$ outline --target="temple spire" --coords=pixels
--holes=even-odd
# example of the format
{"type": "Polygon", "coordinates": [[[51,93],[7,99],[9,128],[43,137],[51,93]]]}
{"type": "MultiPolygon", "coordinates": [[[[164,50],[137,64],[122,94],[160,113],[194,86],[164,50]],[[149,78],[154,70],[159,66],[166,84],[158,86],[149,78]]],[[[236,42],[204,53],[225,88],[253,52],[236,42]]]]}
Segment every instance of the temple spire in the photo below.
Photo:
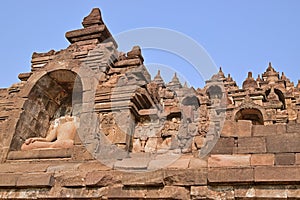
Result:
{"type": "Polygon", "coordinates": [[[183,86],[184,88],[188,88],[187,82],[185,81],[183,86]]]}
{"type": "Polygon", "coordinates": [[[160,86],[164,86],[165,84],[163,78],[161,77],[161,73],[159,69],[156,75],[153,80],[156,84],[160,86]]]}
{"type": "Polygon", "coordinates": [[[267,69],[266,71],[268,71],[266,72],[273,71],[274,72],[275,71],[273,67],[272,68],[272,63],[270,61],[267,69]]]}
{"type": "Polygon", "coordinates": [[[222,70],[222,66],[221,68],[220,66],[218,74],[219,78],[225,78],[225,76],[222,70]]]}
{"type": "Polygon", "coordinates": [[[175,72],[173,77],[171,81],[172,82],[169,82],[167,86],[174,89],[175,88],[182,88],[182,86],[177,76],[177,73],[175,72]]]}
{"type": "Polygon", "coordinates": [[[258,82],[262,81],[262,80],[259,74],[258,75],[258,76],[256,80],[258,82]]]}
{"type": "Polygon", "coordinates": [[[287,78],[284,73],[285,72],[282,72],[281,79],[282,80],[287,80],[287,78]]]}
{"type": "Polygon", "coordinates": [[[257,84],[253,77],[252,76],[252,72],[248,72],[248,75],[245,81],[244,81],[242,86],[244,90],[255,90],[253,89],[257,88],[257,84]]]}

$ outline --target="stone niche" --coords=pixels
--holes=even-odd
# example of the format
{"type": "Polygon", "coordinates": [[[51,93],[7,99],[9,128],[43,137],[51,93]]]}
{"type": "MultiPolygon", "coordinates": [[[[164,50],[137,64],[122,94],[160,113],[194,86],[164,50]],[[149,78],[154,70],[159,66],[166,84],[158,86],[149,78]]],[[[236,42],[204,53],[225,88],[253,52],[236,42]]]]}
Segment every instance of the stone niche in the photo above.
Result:
{"type": "Polygon", "coordinates": [[[12,142],[10,147],[10,151],[19,151],[21,146],[27,138],[34,137],[45,137],[52,121],[64,115],[76,115],[81,104],[82,100],[82,84],[80,79],[75,72],[67,70],[57,70],[48,73],[40,78],[35,84],[31,90],[26,101],[23,106],[23,111],[18,121],[12,142]]]}
{"type": "Polygon", "coordinates": [[[240,110],[236,113],[235,119],[236,121],[243,120],[249,120],[251,121],[253,125],[263,125],[264,123],[263,115],[262,114],[260,110],[252,108],[244,108],[240,110]]]}

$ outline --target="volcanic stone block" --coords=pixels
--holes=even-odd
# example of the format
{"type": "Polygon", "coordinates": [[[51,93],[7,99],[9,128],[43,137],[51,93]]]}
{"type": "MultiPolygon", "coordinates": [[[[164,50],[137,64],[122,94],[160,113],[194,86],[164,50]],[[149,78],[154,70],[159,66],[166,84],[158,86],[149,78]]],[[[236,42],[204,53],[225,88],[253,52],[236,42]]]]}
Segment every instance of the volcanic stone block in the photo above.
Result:
{"type": "Polygon", "coordinates": [[[263,137],[248,137],[246,138],[238,138],[238,142],[237,153],[265,153],[266,151],[266,145],[265,138],[263,137]]]}
{"type": "Polygon", "coordinates": [[[275,154],[275,164],[278,165],[291,165],[295,164],[295,153],[277,153],[279,154],[275,154]]]}
{"type": "Polygon", "coordinates": [[[110,188],[107,195],[108,199],[139,199],[144,198],[146,193],[147,193],[147,189],[146,188],[132,189],[123,188],[123,186],[117,186],[119,187],[114,187],[110,188]]]}
{"type": "Polygon", "coordinates": [[[21,151],[11,151],[8,155],[8,159],[11,160],[32,159],[38,159],[57,158],[70,158],[72,154],[73,150],[71,149],[35,149],[37,150],[21,151]]]}
{"type": "Polygon", "coordinates": [[[295,156],[295,163],[296,165],[300,165],[300,153],[296,153],[295,156]]]}
{"type": "Polygon", "coordinates": [[[184,187],[174,186],[166,186],[162,188],[161,187],[148,189],[144,187],[135,187],[125,188],[120,186],[118,187],[114,187],[109,190],[107,195],[108,199],[143,199],[147,197],[151,198],[152,199],[190,199],[190,193],[188,189],[184,187]]]}
{"type": "Polygon", "coordinates": [[[121,67],[134,66],[138,66],[142,64],[141,60],[136,58],[134,59],[130,59],[119,61],[114,64],[115,67],[121,67]]]}
{"type": "Polygon", "coordinates": [[[73,148],[73,152],[72,159],[78,161],[82,161],[93,160],[94,158],[91,154],[85,147],[86,146],[80,145],[75,145],[73,148]]]}
{"type": "Polygon", "coordinates": [[[196,199],[206,199],[208,191],[208,187],[206,186],[191,186],[191,196],[196,199]]]}
{"type": "Polygon", "coordinates": [[[164,184],[169,185],[183,186],[200,185],[206,185],[207,183],[207,169],[197,169],[177,170],[172,170],[166,169],[164,175],[164,184]]]}
{"type": "Polygon", "coordinates": [[[275,167],[267,166],[258,166],[254,168],[254,176],[255,182],[277,182],[278,185],[281,182],[292,182],[299,181],[300,179],[300,170],[298,166],[297,167],[293,166],[273,166],[275,167]]]}
{"type": "Polygon", "coordinates": [[[149,158],[127,158],[120,161],[115,162],[114,167],[114,169],[134,170],[143,170],[147,169],[148,165],[148,164],[150,160],[149,158]]]}
{"type": "Polygon", "coordinates": [[[184,187],[174,186],[166,186],[162,189],[152,190],[148,190],[147,194],[145,195],[148,197],[153,197],[153,199],[189,199],[190,197],[190,193],[188,189],[184,187]]]}
{"type": "Polygon", "coordinates": [[[255,197],[265,199],[287,199],[288,195],[287,191],[285,186],[257,186],[255,189],[255,197]]]}
{"type": "Polygon", "coordinates": [[[116,171],[112,172],[102,171],[95,171],[87,173],[85,180],[85,185],[91,187],[103,187],[110,186],[116,184],[120,184],[122,179],[122,175],[121,173],[116,171]]]}
{"type": "Polygon", "coordinates": [[[239,137],[247,137],[251,136],[252,130],[252,122],[249,120],[238,120],[240,121],[236,122],[236,136],[239,137]]]}
{"type": "Polygon", "coordinates": [[[78,163],[69,163],[65,162],[67,163],[62,163],[58,164],[58,163],[50,165],[47,169],[48,174],[49,173],[53,173],[56,172],[54,173],[69,171],[76,171],[78,168],[80,164],[78,163]]]}
{"type": "Polygon", "coordinates": [[[252,166],[265,165],[274,165],[275,155],[273,154],[253,154],[251,155],[251,159],[250,161],[252,166]]]}
{"type": "Polygon", "coordinates": [[[32,74],[31,72],[29,73],[20,73],[18,76],[18,78],[22,81],[27,81],[32,74]]]}
{"type": "Polygon", "coordinates": [[[300,124],[287,124],[287,133],[295,133],[299,132],[300,128],[300,124]]]}
{"type": "Polygon", "coordinates": [[[225,137],[229,137],[234,135],[234,128],[235,122],[227,120],[226,120],[223,125],[222,129],[221,130],[221,136],[225,137]]]}
{"type": "Polygon", "coordinates": [[[161,170],[157,171],[153,171],[141,173],[124,173],[122,179],[122,184],[126,186],[163,186],[164,182],[164,172],[161,170]]]}
{"type": "Polygon", "coordinates": [[[18,176],[21,176],[18,174],[13,174],[5,173],[1,173],[0,176],[1,177],[0,180],[0,187],[12,187],[16,186],[16,184],[18,176]]]}
{"type": "Polygon", "coordinates": [[[253,182],[254,178],[254,173],[253,168],[212,168],[208,169],[208,181],[211,183],[235,183],[248,182],[253,182]]]}
{"type": "Polygon", "coordinates": [[[190,161],[190,158],[186,157],[182,157],[180,158],[174,162],[170,165],[169,164],[168,168],[179,169],[187,169],[189,165],[190,161]]]}
{"type": "Polygon", "coordinates": [[[42,174],[27,174],[23,175],[18,178],[16,186],[19,187],[52,187],[54,183],[54,178],[52,174],[48,174],[44,173],[42,174]]]}
{"type": "Polygon", "coordinates": [[[234,147],[236,147],[234,138],[219,138],[217,142],[211,152],[211,154],[232,154],[234,149],[234,147]]]}
{"type": "Polygon", "coordinates": [[[191,195],[192,199],[227,199],[225,200],[235,199],[235,192],[233,187],[231,186],[215,186],[211,187],[205,186],[192,186],[191,189],[191,195]]]}
{"type": "Polygon", "coordinates": [[[90,14],[84,18],[82,24],[84,27],[88,27],[90,26],[104,24],[103,20],[102,19],[101,12],[99,8],[93,8],[90,14]]]}
{"type": "Polygon", "coordinates": [[[254,125],[252,128],[252,132],[253,136],[261,136],[276,135],[277,133],[277,125],[254,125]]]}
{"type": "Polygon", "coordinates": [[[300,134],[283,134],[281,135],[268,136],[266,137],[267,147],[267,152],[272,153],[283,153],[294,152],[292,153],[300,152],[300,134]]]}
{"type": "Polygon", "coordinates": [[[297,186],[296,186],[292,188],[290,188],[287,190],[287,194],[288,198],[293,199],[298,199],[300,196],[300,189],[299,185],[297,186]]]}
{"type": "Polygon", "coordinates": [[[226,137],[247,137],[251,136],[252,129],[252,125],[251,121],[245,120],[239,120],[238,122],[230,121],[225,121],[222,128],[221,135],[221,136],[226,137]]]}
{"type": "Polygon", "coordinates": [[[276,131],[277,129],[276,134],[283,134],[287,132],[287,125],[285,124],[277,124],[276,127],[277,128],[276,131]]]}
{"type": "Polygon", "coordinates": [[[251,155],[240,155],[237,154],[233,155],[210,155],[212,156],[208,158],[208,166],[209,168],[230,167],[249,167],[250,165],[250,159],[251,155]]]}
{"type": "Polygon", "coordinates": [[[70,173],[65,173],[61,176],[56,176],[55,179],[56,182],[60,182],[60,186],[61,185],[65,187],[81,187],[85,186],[85,173],[80,173],[68,172],[70,173]]]}
{"type": "Polygon", "coordinates": [[[76,170],[81,171],[87,171],[85,172],[92,171],[106,171],[112,169],[106,165],[101,163],[102,162],[96,161],[90,161],[88,162],[84,162],[79,165],[78,164],[78,169],[76,170]]]}
{"type": "Polygon", "coordinates": [[[47,168],[48,168],[49,164],[43,163],[21,163],[23,164],[17,163],[11,163],[7,162],[9,163],[4,163],[0,165],[0,173],[17,173],[36,172],[46,172],[47,168]]]}
{"type": "Polygon", "coordinates": [[[206,168],[208,163],[207,164],[207,159],[193,158],[190,159],[189,168],[192,169],[197,169],[206,168]]]}

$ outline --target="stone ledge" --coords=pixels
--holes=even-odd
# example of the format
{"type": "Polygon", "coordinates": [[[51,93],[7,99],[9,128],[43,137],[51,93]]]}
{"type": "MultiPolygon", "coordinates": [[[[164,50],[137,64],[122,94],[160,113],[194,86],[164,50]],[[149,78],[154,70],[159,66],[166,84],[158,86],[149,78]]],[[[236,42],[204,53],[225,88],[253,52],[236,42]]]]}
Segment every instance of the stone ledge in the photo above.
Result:
{"type": "Polygon", "coordinates": [[[251,166],[257,166],[261,165],[270,166],[274,165],[275,161],[275,155],[273,154],[252,154],[251,156],[250,163],[251,161],[251,166]]]}
{"type": "Polygon", "coordinates": [[[81,172],[82,173],[71,172],[67,172],[69,173],[64,173],[60,176],[55,177],[55,182],[60,182],[60,185],[64,187],[84,187],[85,185],[85,173],[81,172]]]}
{"type": "Polygon", "coordinates": [[[268,166],[260,166],[254,168],[254,176],[255,182],[277,182],[277,184],[283,182],[300,182],[300,167],[298,166],[272,166],[274,167],[268,166]]]}
{"type": "Polygon", "coordinates": [[[192,200],[193,199],[231,199],[235,199],[235,191],[233,187],[231,186],[192,186],[190,192],[192,200]]]}
{"type": "Polygon", "coordinates": [[[184,187],[174,186],[168,186],[156,188],[155,189],[153,188],[150,190],[146,188],[133,188],[133,189],[120,186],[119,187],[115,187],[110,189],[108,192],[108,199],[142,199],[146,198],[155,199],[190,199],[190,193],[188,189],[184,187]]]}
{"type": "Polygon", "coordinates": [[[14,160],[33,159],[40,159],[59,158],[71,158],[71,157],[73,153],[73,149],[71,148],[69,149],[41,149],[37,150],[21,151],[13,151],[9,152],[7,159],[10,160],[14,160]]]}
{"type": "Polygon", "coordinates": [[[234,149],[236,148],[235,139],[231,137],[232,138],[222,138],[222,137],[218,139],[217,142],[210,153],[211,154],[233,154],[234,149]]]}
{"type": "Polygon", "coordinates": [[[137,58],[133,59],[130,59],[118,61],[119,62],[114,63],[114,67],[121,67],[134,66],[138,66],[142,64],[141,60],[137,58]]]}
{"type": "Polygon", "coordinates": [[[49,164],[45,163],[33,163],[35,164],[27,163],[20,163],[19,161],[15,163],[8,163],[0,164],[0,173],[18,173],[35,172],[46,172],[46,171],[49,166],[49,164]]]}
{"type": "Polygon", "coordinates": [[[0,187],[15,187],[17,182],[17,178],[21,175],[17,174],[13,174],[1,173],[0,176],[1,177],[0,180],[0,187]]]}
{"type": "Polygon", "coordinates": [[[140,173],[123,173],[122,182],[123,185],[128,186],[163,186],[164,184],[163,178],[164,176],[164,172],[160,170],[161,171],[156,171],[140,173]]]}
{"type": "Polygon", "coordinates": [[[285,134],[269,136],[266,137],[267,152],[270,153],[295,153],[300,152],[300,134],[296,133],[297,134],[291,134],[285,134]]]}
{"type": "Polygon", "coordinates": [[[54,184],[54,178],[52,174],[48,174],[44,173],[45,174],[26,174],[19,177],[18,177],[16,185],[18,187],[52,187],[54,184]]]}
{"type": "Polygon", "coordinates": [[[245,167],[249,167],[250,165],[250,159],[251,155],[249,154],[244,154],[246,155],[240,154],[237,154],[233,155],[211,155],[208,159],[208,167],[213,168],[233,167],[234,168],[245,167]]]}
{"type": "Polygon", "coordinates": [[[85,185],[88,187],[103,187],[115,185],[120,184],[122,179],[122,173],[121,173],[117,171],[96,171],[87,173],[85,179],[85,185]]]}
{"type": "Polygon", "coordinates": [[[252,128],[252,132],[253,136],[262,136],[277,135],[277,126],[279,125],[254,125],[252,128]]]}
{"type": "Polygon", "coordinates": [[[208,182],[211,183],[215,184],[216,183],[246,183],[253,182],[254,180],[254,172],[253,168],[210,168],[212,169],[208,169],[208,182]]]}
{"type": "Polygon", "coordinates": [[[295,153],[279,153],[275,154],[275,165],[294,165],[295,163],[295,153]]]}
{"type": "Polygon", "coordinates": [[[246,137],[242,138],[238,138],[238,145],[236,148],[236,150],[238,154],[255,153],[266,153],[266,141],[264,137],[249,137],[245,138],[246,137]]]}
{"type": "Polygon", "coordinates": [[[183,186],[200,185],[206,185],[207,183],[207,169],[199,169],[173,170],[169,170],[169,169],[164,171],[164,184],[167,185],[183,186]]]}
{"type": "Polygon", "coordinates": [[[120,161],[116,161],[114,164],[114,169],[123,170],[147,170],[149,162],[150,162],[150,158],[126,158],[120,161]]]}

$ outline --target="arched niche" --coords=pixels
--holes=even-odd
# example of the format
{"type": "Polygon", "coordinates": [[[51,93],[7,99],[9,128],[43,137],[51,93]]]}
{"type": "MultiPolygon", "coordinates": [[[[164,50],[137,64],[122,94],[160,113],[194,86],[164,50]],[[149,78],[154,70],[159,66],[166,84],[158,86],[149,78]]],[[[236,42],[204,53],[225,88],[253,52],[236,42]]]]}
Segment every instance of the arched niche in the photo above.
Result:
{"type": "MultiPolygon", "coordinates": [[[[284,109],[282,110],[286,109],[285,99],[284,95],[282,91],[276,88],[274,88],[274,91],[275,93],[278,97],[280,102],[282,102],[282,108],[280,109],[284,109]]],[[[271,90],[272,89],[268,89],[267,91],[266,89],[265,95],[266,93],[266,97],[270,94],[271,90]]]]}
{"type": "Polygon", "coordinates": [[[209,99],[217,99],[221,100],[223,96],[222,88],[220,86],[216,85],[214,85],[210,86],[206,91],[207,96],[208,94],[209,99]]]}
{"type": "Polygon", "coordinates": [[[187,106],[193,106],[196,110],[200,107],[200,103],[197,97],[195,96],[189,96],[185,97],[182,101],[182,105],[187,106]]]}
{"type": "Polygon", "coordinates": [[[235,115],[235,121],[244,120],[248,120],[252,121],[252,124],[255,125],[263,125],[264,123],[263,115],[261,111],[259,109],[253,108],[241,108],[235,115]]]}
{"type": "Polygon", "coordinates": [[[22,113],[17,124],[12,142],[10,148],[11,151],[19,150],[25,139],[32,137],[45,137],[50,126],[50,122],[64,115],[73,115],[78,113],[73,113],[81,106],[82,100],[82,83],[79,77],[75,72],[64,69],[63,69],[50,72],[42,76],[35,84],[29,92],[28,98],[24,104],[22,113]]]}
{"type": "Polygon", "coordinates": [[[197,97],[193,95],[194,96],[186,96],[181,102],[182,106],[181,107],[181,111],[183,115],[182,116],[184,120],[189,120],[187,121],[193,122],[195,117],[195,111],[197,111],[200,106],[200,103],[197,97]]]}

